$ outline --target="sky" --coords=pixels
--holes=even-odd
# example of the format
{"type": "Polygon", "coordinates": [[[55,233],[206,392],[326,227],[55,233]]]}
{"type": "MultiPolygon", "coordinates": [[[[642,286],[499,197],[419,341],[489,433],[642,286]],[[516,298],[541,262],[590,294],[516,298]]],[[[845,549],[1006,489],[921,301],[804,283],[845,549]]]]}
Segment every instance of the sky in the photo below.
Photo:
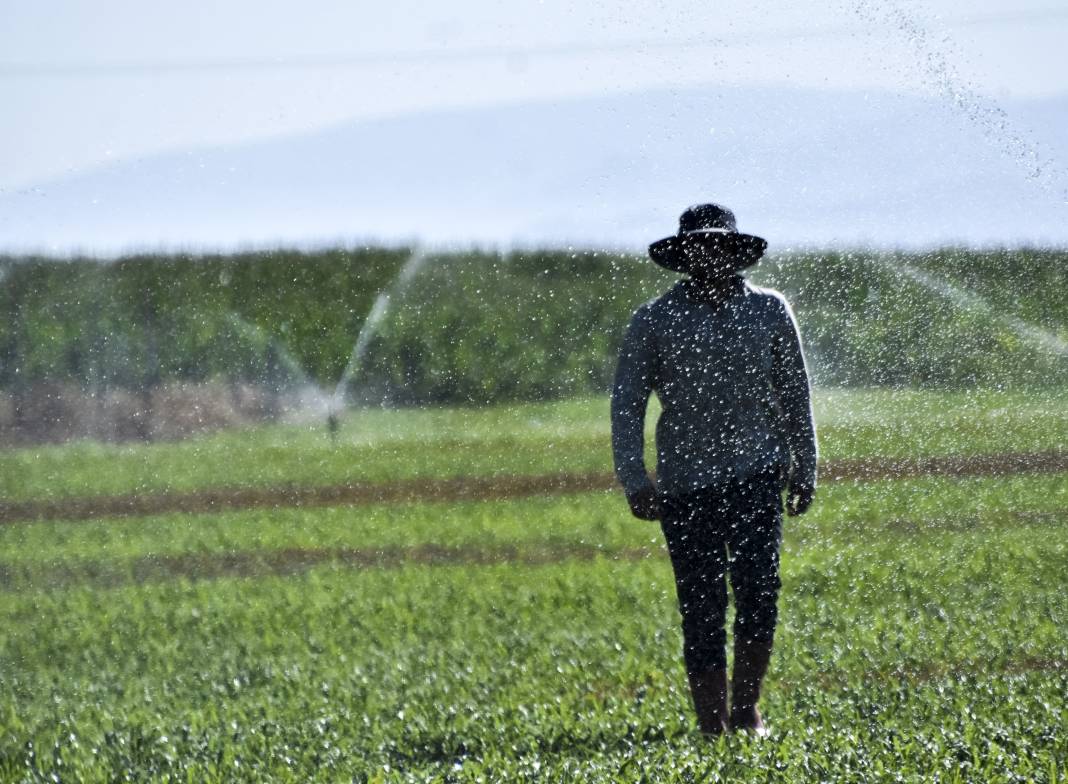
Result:
{"type": "Polygon", "coordinates": [[[193,0],[172,4],[109,0],[0,3],[0,101],[7,121],[0,125],[0,194],[118,160],[132,160],[157,152],[306,132],[348,121],[462,107],[713,83],[930,92],[946,89],[946,79],[992,101],[1068,93],[1068,5],[1047,1],[844,2],[606,2],[459,0],[445,5],[406,0],[387,3],[306,1],[298,7],[289,2],[193,0]]]}

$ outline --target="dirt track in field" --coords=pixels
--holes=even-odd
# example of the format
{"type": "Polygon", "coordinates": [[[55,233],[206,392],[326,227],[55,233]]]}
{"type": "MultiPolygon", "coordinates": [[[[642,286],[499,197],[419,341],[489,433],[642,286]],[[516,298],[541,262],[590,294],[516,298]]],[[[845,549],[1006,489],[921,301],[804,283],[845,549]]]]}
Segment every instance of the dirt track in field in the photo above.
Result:
{"type": "MultiPolygon", "coordinates": [[[[0,561],[0,591],[51,589],[82,585],[110,588],[126,585],[162,582],[178,579],[201,580],[299,575],[321,566],[350,569],[393,569],[409,566],[487,566],[500,564],[538,566],[569,561],[587,562],[599,558],[615,561],[632,562],[656,556],[667,558],[665,546],[635,547],[605,547],[583,542],[561,541],[485,545],[469,544],[447,546],[432,543],[370,547],[290,548],[212,552],[183,552],[143,555],[130,558],[73,557],[45,562],[0,561]]],[[[1068,519],[1063,513],[1036,513],[1018,512],[1013,515],[1021,524],[1063,527],[1068,519]]],[[[931,529],[931,521],[894,520],[893,529],[917,532],[931,529]]],[[[982,524],[976,520],[957,521],[956,529],[974,531],[982,524]]],[[[938,527],[949,530],[942,521],[938,527]]]]}
{"type": "MultiPolygon", "coordinates": [[[[388,503],[477,501],[614,491],[618,485],[611,473],[590,473],[564,473],[526,476],[460,477],[445,479],[408,479],[389,482],[356,482],[318,487],[275,486],[267,487],[224,487],[185,492],[76,497],[45,501],[0,502],[0,523],[49,520],[80,520],[106,517],[141,516],[168,513],[209,513],[240,509],[310,507],[388,503]]],[[[965,457],[950,456],[900,459],[872,458],[828,462],[821,466],[821,481],[865,481],[927,477],[1005,476],[1026,473],[1068,473],[1068,450],[1031,453],[1005,453],[965,457]]]]}
{"type": "Polygon", "coordinates": [[[0,562],[0,590],[19,590],[25,588],[59,588],[81,584],[109,587],[179,579],[206,580],[234,577],[291,576],[325,565],[349,568],[396,568],[415,565],[432,566],[484,566],[503,563],[538,566],[570,560],[589,561],[599,557],[624,561],[642,560],[659,551],[654,548],[607,549],[590,544],[568,543],[553,545],[501,545],[490,547],[424,545],[359,548],[288,549],[207,553],[182,553],[144,556],[126,561],[104,561],[92,559],[72,559],[48,564],[23,566],[0,562]]]}

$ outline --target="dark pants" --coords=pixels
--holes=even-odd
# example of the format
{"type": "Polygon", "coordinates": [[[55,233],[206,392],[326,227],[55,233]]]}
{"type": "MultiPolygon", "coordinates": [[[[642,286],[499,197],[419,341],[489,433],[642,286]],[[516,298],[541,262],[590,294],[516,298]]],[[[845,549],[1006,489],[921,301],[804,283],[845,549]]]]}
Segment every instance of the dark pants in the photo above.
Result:
{"type": "Polygon", "coordinates": [[[682,618],[685,664],[691,676],[726,667],[726,635],[724,627],[728,600],[725,576],[728,572],[735,601],[734,639],[772,642],[777,618],[777,600],[780,587],[779,554],[782,532],[781,482],[777,475],[761,474],[748,481],[704,489],[685,496],[662,496],[661,501],[661,524],[668,546],[676,580],[678,603],[682,618]]]}

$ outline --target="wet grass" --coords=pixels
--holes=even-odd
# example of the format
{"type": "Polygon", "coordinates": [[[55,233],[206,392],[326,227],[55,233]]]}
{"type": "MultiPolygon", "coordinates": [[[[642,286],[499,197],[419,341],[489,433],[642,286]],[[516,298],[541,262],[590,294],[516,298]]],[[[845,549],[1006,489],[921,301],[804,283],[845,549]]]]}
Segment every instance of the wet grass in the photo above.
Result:
{"type": "Polygon", "coordinates": [[[105,590],[91,585],[0,594],[4,705],[0,745],[0,779],[138,779],[222,781],[391,780],[692,780],[716,773],[737,780],[1054,781],[1068,765],[1063,694],[1068,686],[1063,585],[1068,559],[1063,529],[1016,527],[838,536],[831,532],[788,546],[784,561],[783,618],[764,708],[775,737],[763,744],[735,737],[710,745],[694,734],[686,696],[670,571],[665,558],[569,560],[535,566],[514,563],[356,570],[328,566],[289,576],[190,582],[182,579],[105,590]]]}
{"type": "MultiPolygon", "coordinates": [[[[175,443],[111,445],[88,442],[10,450],[0,453],[0,500],[22,500],[194,490],[225,486],[325,486],[354,480],[380,482],[399,479],[611,471],[607,398],[552,403],[502,406],[485,409],[364,410],[353,412],[343,421],[336,445],[332,443],[322,422],[226,432],[175,443]]],[[[819,390],[814,397],[823,459],[987,454],[1060,450],[1068,443],[1068,390],[1025,393],[992,391],[954,392],[819,390]]]]}
{"type": "MultiPolygon", "coordinates": [[[[774,737],[762,743],[735,735],[710,744],[695,733],[685,685],[672,577],[658,527],[629,517],[619,494],[594,493],[553,498],[267,510],[71,522],[23,523],[0,527],[0,781],[694,781],[1063,782],[1068,774],[1068,639],[1068,479],[1065,474],[826,483],[809,515],[786,519],[780,629],[763,705],[774,737]]],[[[1066,405],[1042,398],[834,393],[819,399],[825,448],[841,456],[889,454],[912,438],[914,455],[1064,448],[1066,405]]],[[[578,443],[604,440],[603,400],[552,406],[472,412],[420,412],[407,421],[378,411],[357,431],[350,419],[342,438],[400,470],[391,442],[425,453],[419,470],[456,471],[454,444],[489,445],[485,471],[523,465],[520,453],[578,455],[578,443]],[[568,442],[552,417],[568,418],[581,435],[568,442]],[[534,412],[543,424],[514,426],[516,412],[534,412]],[[514,455],[491,446],[512,439],[514,455]]],[[[87,446],[55,448],[53,457],[75,473],[62,492],[140,477],[137,459],[207,478],[182,444],[138,448],[111,465],[87,446]]],[[[228,482],[240,476],[239,434],[222,434],[208,463],[228,482]]],[[[286,431],[275,429],[249,434],[249,454],[286,431]]],[[[295,435],[288,460],[315,452],[295,435]]]]}
{"type": "MultiPolygon", "coordinates": [[[[512,546],[543,547],[596,546],[612,549],[661,546],[660,528],[631,519],[620,493],[593,493],[555,498],[530,498],[488,502],[391,504],[349,508],[253,510],[212,515],[173,514],[149,517],[0,525],[0,574],[39,573],[76,561],[121,563],[132,559],[188,553],[222,555],[234,552],[355,548],[364,549],[418,547],[424,545],[463,549],[512,546]]],[[[1068,517],[1068,482],[1064,476],[1019,476],[1000,478],[928,479],[828,484],[822,487],[810,514],[786,520],[786,536],[815,541],[825,535],[863,538],[898,531],[920,534],[942,530],[979,531],[1033,524],[1063,524],[1068,517]]]]}

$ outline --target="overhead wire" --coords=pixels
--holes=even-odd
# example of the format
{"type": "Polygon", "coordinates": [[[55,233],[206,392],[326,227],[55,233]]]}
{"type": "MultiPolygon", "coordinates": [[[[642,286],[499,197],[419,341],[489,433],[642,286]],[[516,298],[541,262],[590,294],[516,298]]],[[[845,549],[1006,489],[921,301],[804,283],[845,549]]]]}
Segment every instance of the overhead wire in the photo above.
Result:
{"type": "MultiPolygon", "coordinates": [[[[192,60],[121,61],[101,62],[0,62],[0,79],[39,77],[90,77],[221,71],[259,71],[346,68],[433,64],[491,59],[503,59],[510,62],[522,62],[540,58],[568,57],[609,54],[640,54],[645,51],[680,50],[759,44],[778,40],[831,38],[863,34],[863,30],[857,27],[838,26],[812,30],[766,31],[756,34],[674,39],[634,39],[595,44],[579,42],[520,47],[495,45],[455,49],[361,52],[318,55],[293,55],[282,57],[245,57],[192,60]]],[[[977,15],[944,21],[950,25],[973,26],[1068,19],[1068,8],[977,15]]]]}

